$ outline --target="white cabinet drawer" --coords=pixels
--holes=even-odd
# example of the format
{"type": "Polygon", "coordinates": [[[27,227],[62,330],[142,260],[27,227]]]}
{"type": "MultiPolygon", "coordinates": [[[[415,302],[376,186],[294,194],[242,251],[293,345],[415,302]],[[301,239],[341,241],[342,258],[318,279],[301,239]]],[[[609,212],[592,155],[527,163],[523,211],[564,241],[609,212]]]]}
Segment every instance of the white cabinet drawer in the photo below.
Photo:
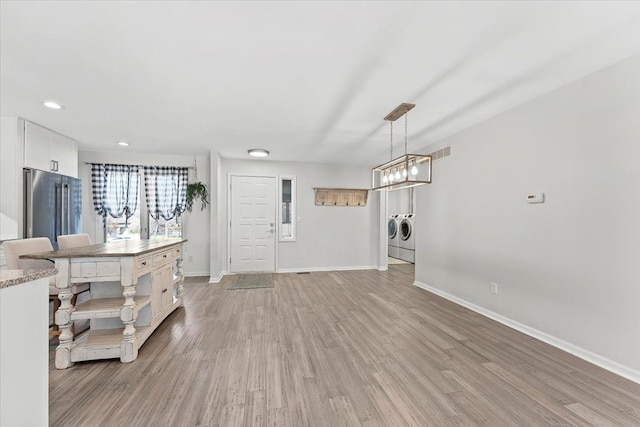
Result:
{"type": "Polygon", "coordinates": [[[155,266],[159,266],[163,264],[171,261],[174,259],[173,256],[172,250],[168,250],[159,253],[153,256],[153,265],[155,266]]]}
{"type": "Polygon", "coordinates": [[[142,275],[150,271],[152,267],[152,257],[150,256],[143,256],[137,258],[137,264],[138,276],[142,275]]]}

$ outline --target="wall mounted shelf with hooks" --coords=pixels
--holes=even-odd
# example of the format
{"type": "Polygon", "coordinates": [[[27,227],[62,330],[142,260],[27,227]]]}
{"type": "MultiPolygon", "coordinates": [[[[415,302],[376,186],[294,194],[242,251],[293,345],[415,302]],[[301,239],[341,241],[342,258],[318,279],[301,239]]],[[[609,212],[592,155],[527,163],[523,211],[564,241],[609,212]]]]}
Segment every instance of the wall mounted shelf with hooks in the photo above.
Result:
{"type": "Polygon", "coordinates": [[[334,188],[314,188],[315,195],[314,199],[317,206],[366,206],[368,197],[368,189],[356,189],[334,188]]]}

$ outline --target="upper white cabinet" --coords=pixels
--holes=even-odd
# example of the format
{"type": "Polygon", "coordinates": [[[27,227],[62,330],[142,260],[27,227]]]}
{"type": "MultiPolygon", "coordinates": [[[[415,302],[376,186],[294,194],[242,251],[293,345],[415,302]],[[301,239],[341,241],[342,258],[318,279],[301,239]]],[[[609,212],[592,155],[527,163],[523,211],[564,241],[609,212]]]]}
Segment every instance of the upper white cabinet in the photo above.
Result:
{"type": "Polygon", "coordinates": [[[78,150],[76,141],[62,135],[55,133],[52,134],[50,148],[50,155],[52,160],[55,160],[56,172],[66,176],[78,177],[78,150]]]}
{"type": "Polygon", "coordinates": [[[77,159],[78,157],[77,142],[69,138],[30,122],[25,121],[24,152],[24,167],[53,172],[68,176],[77,177],[78,171],[77,159]]]}

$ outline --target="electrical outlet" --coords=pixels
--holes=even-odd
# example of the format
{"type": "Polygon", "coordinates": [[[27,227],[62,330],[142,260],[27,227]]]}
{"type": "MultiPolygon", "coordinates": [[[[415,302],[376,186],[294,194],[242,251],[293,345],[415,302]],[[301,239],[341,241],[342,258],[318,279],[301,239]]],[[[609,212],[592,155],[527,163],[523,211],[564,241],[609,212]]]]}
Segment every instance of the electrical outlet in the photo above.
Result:
{"type": "Polygon", "coordinates": [[[490,292],[495,295],[499,294],[498,293],[498,284],[493,282],[491,282],[490,285],[490,292]]]}

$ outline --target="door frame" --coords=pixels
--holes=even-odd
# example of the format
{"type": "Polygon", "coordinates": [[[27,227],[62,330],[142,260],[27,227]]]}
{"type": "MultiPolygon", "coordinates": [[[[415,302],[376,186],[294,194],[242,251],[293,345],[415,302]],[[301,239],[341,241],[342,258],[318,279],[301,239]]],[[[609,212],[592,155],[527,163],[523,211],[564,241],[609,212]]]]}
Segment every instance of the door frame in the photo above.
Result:
{"type": "Polygon", "coordinates": [[[257,174],[237,173],[227,172],[227,183],[226,187],[227,193],[227,202],[226,225],[225,223],[227,244],[226,253],[226,259],[225,261],[227,274],[243,274],[241,273],[231,272],[231,264],[230,260],[231,254],[231,235],[232,201],[232,190],[231,186],[233,177],[264,178],[273,178],[275,182],[275,195],[274,228],[274,273],[278,271],[279,261],[279,238],[280,228],[278,208],[280,201],[280,193],[278,190],[279,175],[257,174]]]}

